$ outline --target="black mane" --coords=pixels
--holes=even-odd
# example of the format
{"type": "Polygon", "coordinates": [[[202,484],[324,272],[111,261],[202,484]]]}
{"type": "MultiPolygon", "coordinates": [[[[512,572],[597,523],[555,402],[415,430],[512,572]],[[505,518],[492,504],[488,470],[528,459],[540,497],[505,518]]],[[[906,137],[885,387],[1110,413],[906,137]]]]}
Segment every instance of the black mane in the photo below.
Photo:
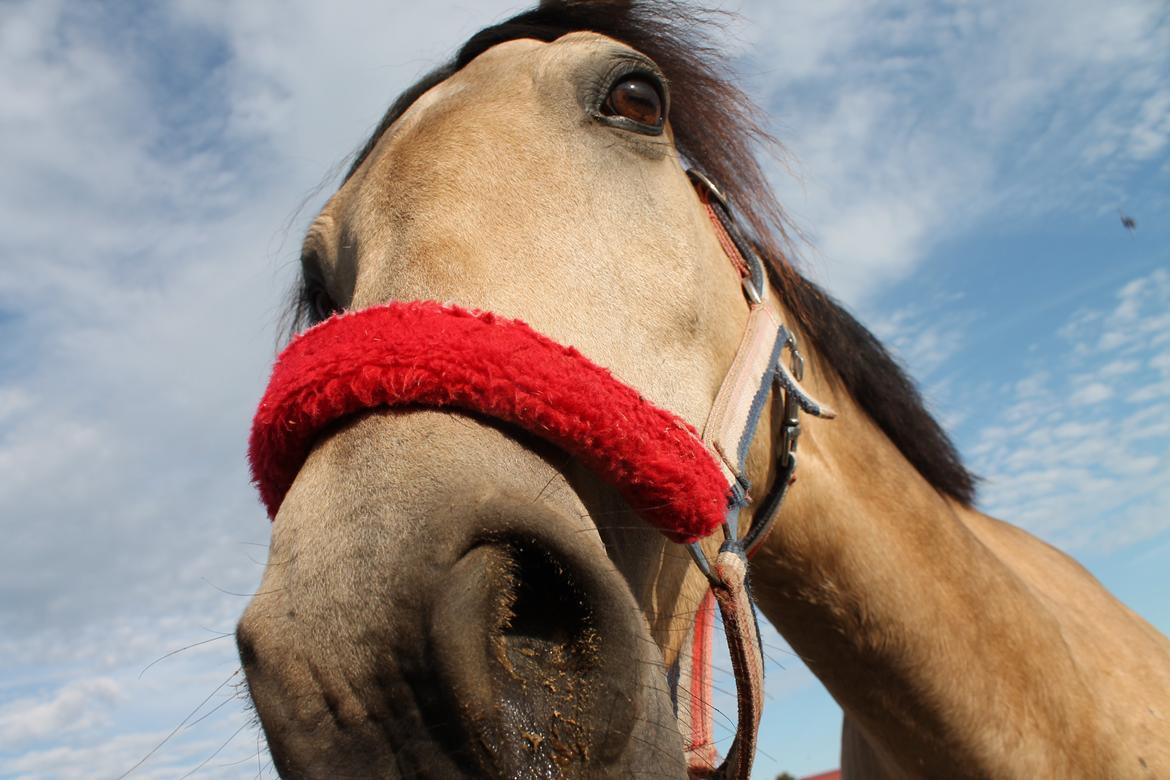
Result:
{"type": "Polygon", "coordinates": [[[952,442],[927,410],[915,385],[879,341],[828,294],[799,274],[787,257],[791,251],[790,228],[754,155],[758,147],[776,143],[762,127],[764,117],[730,78],[708,35],[716,14],[666,0],[645,0],[629,2],[543,1],[540,8],[520,14],[472,35],[453,60],[433,71],[403,93],[388,110],[346,174],[348,179],[369,155],[381,136],[421,95],[496,44],[525,37],[548,42],[574,31],[593,31],[624,42],[654,60],[671,84],[672,124],[677,148],[685,159],[720,183],[751,230],[785,304],[826,364],[832,366],[846,389],[913,465],[940,492],[968,505],[974,501],[976,479],[964,466],[952,442]]]}

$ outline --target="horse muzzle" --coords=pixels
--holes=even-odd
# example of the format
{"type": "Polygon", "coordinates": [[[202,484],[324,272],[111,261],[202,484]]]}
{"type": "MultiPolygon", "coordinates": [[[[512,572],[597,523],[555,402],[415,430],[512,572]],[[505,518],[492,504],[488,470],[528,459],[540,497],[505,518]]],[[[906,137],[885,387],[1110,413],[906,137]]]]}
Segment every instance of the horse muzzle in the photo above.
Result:
{"type": "Polygon", "coordinates": [[[661,657],[623,577],[613,567],[591,522],[570,489],[533,497],[532,484],[549,484],[547,460],[493,426],[443,412],[386,412],[364,415],[318,442],[280,508],[264,583],[241,621],[237,637],[247,681],[277,769],[285,777],[622,777],[645,773],[684,778],[687,769],[661,657]]]}

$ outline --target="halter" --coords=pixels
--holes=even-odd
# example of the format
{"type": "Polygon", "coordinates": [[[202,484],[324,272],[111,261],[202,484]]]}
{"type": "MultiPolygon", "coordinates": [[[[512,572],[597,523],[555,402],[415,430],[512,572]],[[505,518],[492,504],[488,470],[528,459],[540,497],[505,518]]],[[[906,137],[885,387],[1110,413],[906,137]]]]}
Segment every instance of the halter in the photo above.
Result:
{"type": "Polygon", "coordinates": [[[722,528],[724,540],[713,564],[696,541],[688,544],[689,552],[711,586],[697,613],[691,652],[690,732],[686,749],[691,777],[749,779],[755,753],[763,698],[763,656],[755,612],[747,580],[748,560],[768,536],[795,475],[801,411],[829,419],[836,413],[811,398],[800,385],[805,364],[794,334],[782,323],[779,306],[770,292],[763,263],[736,221],[728,198],[710,178],[693,168],[687,172],[699,194],[725,253],[739,273],[750,313],[744,335],[703,429],[703,440],[717,456],[732,496],[722,528]],[[739,513],[751,503],[745,462],[766,402],[773,387],[784,395],[777,472],[771,489],[756,509],[750,527],[741,539],[738,529],[739,513]],[[712,601],[717,603],[724,626],[736,686],[738,718],[736,736],[724,762],[718,766],[713,737],[711,662],[714,613],[712,601]],[[784,351],[791,353],[790,367],[784,364],[784,351]]]}
{"type": "Polygon", "coordinates": [[[698,611],[690,655],[692,684],[684,738],[691,777],[749,779],[762,705],[763,664],[757,623],[747,583],[748,559],[768,535],[794,475],[801,411],[820,417],[834,416],[800,387],[804,363],[793,334],[784,326],[760,258],[737,225],[727,198],[709,178],[692,169],[689,174],[726,254],[740,274],[749,312],[745,333],[701,433],[675,415],[658,407],[571,348],[558,344],[518,321],[432,302],[397,302],[332,317],[295,338],[277,360],[270,383],[254,418],[249,449],[253,478],[273,519],[320,431],[336,420],[368,409],[409,405],[470,410],[517,425],[565,450],[618,489],[630,507],[674,541],[684,543],[711,587],[698,611]],[[718,766],[712,736],[710,665],[715,603],[723,618],[737,687],[738,733],[724,762],[718,766]],[[744,462],[772,388],[783,394],[780,452],[773,487],[758,504],[750,528],[740,537],[737,517],[752,501],[744,462]],[[714,561],[708,560],[698,541],[721,528],[724,540],[714,561]]]}

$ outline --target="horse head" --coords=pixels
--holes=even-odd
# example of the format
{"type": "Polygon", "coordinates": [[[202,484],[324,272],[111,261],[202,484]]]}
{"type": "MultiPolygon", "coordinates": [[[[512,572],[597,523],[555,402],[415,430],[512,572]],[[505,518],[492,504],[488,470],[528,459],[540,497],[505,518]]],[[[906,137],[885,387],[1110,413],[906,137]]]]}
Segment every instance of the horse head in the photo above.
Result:
{"type": "MultiPolygon", "coordinates": [[[[284,776],[683,776],[687,773],[684,746],[695,618],[709,585],[686,551],[643,520],[618,490],[579,459],[525,430],[474,411],[396,406],[349,415],[315,437],[275,513],[270,558],[262,586],[240,622],[238,640],[251,693],[277,767],[284,776]]],[[[737,168],[731,190],[760,185],[761,175],[746,153],[753,125],[698,126],[715,118],[746,119],[747,101],[686,50],[685,40],[629,15],[623,4],[549,4],[472,39],[453,64],[431,75],[395,105],[342,186],[313,222],[304,244],[302,306],[310,323],[392,301],[437,301],[517,319],[611,373],[617,381],[697,430],[703,428],[743,336],[750,305],[705,193],[688,176],[680,152],[707,156],[707,168],[737,168]],[[641,49],[603,33],[559,27],[607,28],[602,21],[645,43],[641,49]],[[672,110],[692,113],[685,125],[671,123],[672,110]]],[[[751,449],[747,470],[760,486],[769,484],[772,441],[766,434],[751,449]]]]}

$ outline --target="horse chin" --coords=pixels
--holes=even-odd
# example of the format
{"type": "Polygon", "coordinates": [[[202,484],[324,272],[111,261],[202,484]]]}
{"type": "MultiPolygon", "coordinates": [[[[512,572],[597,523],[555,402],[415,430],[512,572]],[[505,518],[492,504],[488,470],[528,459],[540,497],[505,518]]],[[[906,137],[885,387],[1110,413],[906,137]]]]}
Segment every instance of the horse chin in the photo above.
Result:
{"type": "Polygon", "coordinates": [[[607,558],[595,529],[569,489],[533,499],[550,478],[547,461],[495,428],[437,413],[371,414],[319,442],[277,517],[266,580],[239,625],[238,641],[249,688],[277,769],[283,777],[686,777],[682,746],[660,654],[625,580],[607,558]],[[452,442],[417,456],[414,442],[452,442]]]}

